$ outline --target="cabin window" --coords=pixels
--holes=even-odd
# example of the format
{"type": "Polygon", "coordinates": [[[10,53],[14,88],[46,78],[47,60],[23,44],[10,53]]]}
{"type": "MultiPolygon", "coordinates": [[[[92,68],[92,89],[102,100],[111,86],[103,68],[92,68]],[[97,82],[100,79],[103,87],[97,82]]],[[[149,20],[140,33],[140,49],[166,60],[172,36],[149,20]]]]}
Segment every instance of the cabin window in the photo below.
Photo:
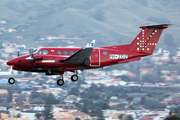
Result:
{"type": "Polygon", "coordinates": [[[57,54],[62,54],[62,52],[63,51],[59,50],[58,49],[57,54]]]}
{"type": "Polygon", "coordinates": [[[68,51],[66,50],[63,51],[64,54],[68,54],[68,51]]]}
{"type": "Polygon", "coordinates": [[[108,52],[104,51],[103,50],[103,54],[106,55],[108,54],[108,52]]]}
{"type": "Polygon", "coordinates": [[[71,50],[70,53],[71,55],[74,54],[74,51],[71,50]]]}
{"type": "Polygon", "coordinates": [[[48,54],[48,51],[47,50],[43,50],[43,54],[48,54]]]}

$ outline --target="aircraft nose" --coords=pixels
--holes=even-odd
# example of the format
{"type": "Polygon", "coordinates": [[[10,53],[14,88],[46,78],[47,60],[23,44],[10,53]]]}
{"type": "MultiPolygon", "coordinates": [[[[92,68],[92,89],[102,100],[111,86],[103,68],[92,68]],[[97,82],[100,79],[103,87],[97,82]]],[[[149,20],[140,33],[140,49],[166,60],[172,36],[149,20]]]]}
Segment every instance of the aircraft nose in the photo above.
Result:
{"type": "Polygon", "coordinates": [[[10,66],[15,64],[15,60],[10,60],[7,62],[7,66],[8,64],[10,66]]]}

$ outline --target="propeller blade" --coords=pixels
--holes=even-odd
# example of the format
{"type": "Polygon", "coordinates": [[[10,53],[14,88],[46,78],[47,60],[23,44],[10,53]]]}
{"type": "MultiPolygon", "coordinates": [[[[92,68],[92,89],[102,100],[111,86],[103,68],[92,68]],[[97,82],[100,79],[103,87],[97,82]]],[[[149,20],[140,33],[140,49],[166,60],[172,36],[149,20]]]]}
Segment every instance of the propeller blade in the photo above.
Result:
{"type": "Polygon", "coordinates": [[[20,55],[18,50],[17,53],[18,58],[20,55]]]}
{"type": "Polygon", "coordinates": [[[31,48],[29,48],[29,52],[30,56],[32,55],[31,48]]]}
{"type": "Polygon", "coordinates": [[[31,48],[29,48],[29,51],[30,57],[26,58],[27,61],[33,62],[34,57],[33,59],[33,53],[31,52],[33,52],[31,48]]]}

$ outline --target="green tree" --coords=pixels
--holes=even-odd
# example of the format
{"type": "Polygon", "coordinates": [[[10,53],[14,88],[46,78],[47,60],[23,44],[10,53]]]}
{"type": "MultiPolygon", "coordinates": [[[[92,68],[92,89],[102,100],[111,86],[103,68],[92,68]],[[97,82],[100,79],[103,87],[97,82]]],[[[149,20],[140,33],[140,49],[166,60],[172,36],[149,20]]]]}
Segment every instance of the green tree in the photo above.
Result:
{"type": "Polygon", "coordinates": [[[173,111],[171,110],[169,113],[169,115],[172,115],[173,111]]]}
{"type": "Polygon", "coordinates": [[[55,97],[51,92],[48,97],[46,99],[46,103],[51,104],[58,104],[59,103],[59,99],[58,101],[55,97]]]}
{"type": "Polygon", "coordinates": [[[75,87],[71,89],[69,93],[69,95],[73,95],[78,96],[79,94],[79,89],[76,87],[75,87]]]}
{"type": "Polygon", "coordinates": [[[180,120],[180,116],[174,115],[170,116],[169,116],[163,120],[180,120]]]}
{"type": "Polygon", "coordinates": [[[46,97],[45,103],[46,103],[44,107],[44,110],[42,114],[43,114],[45,120],[53,120],[53,108],[52,104],[56,104],[57,102],[57,101],[54,96],[54,95],[50,93],[49,96],[46,97]]]}
{"type": "Polygon", "coordinates": [[[123,98],[127,98],[129,96],[125,93],[122,93],[120,97],[123,98]]]}
{"type": "Polygon", "coordinates": [[[22,116],[19,112],[16,117],[19,118],[22,116]]]}
{"type": "Polygon", "coordinates": [[[180,115],[180,107],[179,106],[175,108],[174,109],[174,113],[178,115],[180,115]]]}
{"type": "Polygon", "coordinates": [[[75,118],[75,120],[82,120],[79,118],[75,118]]]}
{"type": "Polygon", "coordinates": [[[37,119],[41,119],[42,115],[42,113],[37,112],[35,115],[35,116],[37,119]]]}
{"type": "Polygon", "coordinates": [[[46,99],[47,95],[45,93],[41,93],[33,91],[32,90],[30,98],[32,99],[36,98],[40,98],[39,97],[43,99],[46,99]]]}
{"type": "Polygon", "coordinates": [[[127,98],[126,99],[126,100],[131,101],[133,100],[133,97],[131,96],[127,98]]]}
{"type": "Polygon", "coordinates": [[[47,120],[53,120],[53,108],[51,104],[46,104],[44,107],[43,116],[44,114],[44,119],[47,120]]]}
{"type": "Polygon", "coordinates": [[[97,85],[93,83],[92,85],[91,83],[91,88],[90,86],[89,91],[91,91],[91,93],[97,92],[98,90],[98,89],[97,85]]]}
{"type": "Polygon", "coordinates": [[[142,76],[143,82],[147,82],[152,83],[162,82],[163,80],[159,75],[151,74],[146,74],[148,75],[144,75],[143,78],[142,76]]]}
{"type": "Polygon", "coordinates": [[[132,105],[131,104],[128,108],[128,109],[133,110],[134,110],[134,106],[132,105]]]}
{"type": "Polygon", "coordinates": [[[82,112],[87,113],[88,113],[88,108],[84,105],[82,112]]]}
{"type": "Polygon", "coordinates": [[[98,119],[96,120],[104,120],[104,118],[102,110],[100,109],[101,108],[97,109],[96,113],[97,112],[98,119]]]}
{"type": "Polygon", "coordinates": [[[144,105],[145,108],[152,110],[162,110],[166,108],[166,105],[165,104],[160,102],[161,101],[155,100],[149,100],[151,101],[146,101],[144,105]]]}
{"type": "Polygon", "coordinates": [[[120,120],[126,116],[124,114],[120,114],[118,117],[120,120]]]}
{"type": "Polygon", "coordinates": [[[108,109],[110,108],[107,103],[103,103],[103,105],[101,107],[103,110],[108,109]]]}
{"type": "Polygon", "coordinates": [[[143,97],[141,99],[141,103],[140,101],[141,105],[144,105],[146,101],[146,99],[147,98],[143,97]]]}
{"type": "Polygon", "coordinates": [[[133,120],[133,117],[130,115],[128,115],[125,120],[133,120]]]}
{"type": "Polygon", "coordinates": [[[127,76],[125,75],[121,75],[123,76],[120,76],[123,81],[129,82],[130,80],[131,79],[127,76]]]}

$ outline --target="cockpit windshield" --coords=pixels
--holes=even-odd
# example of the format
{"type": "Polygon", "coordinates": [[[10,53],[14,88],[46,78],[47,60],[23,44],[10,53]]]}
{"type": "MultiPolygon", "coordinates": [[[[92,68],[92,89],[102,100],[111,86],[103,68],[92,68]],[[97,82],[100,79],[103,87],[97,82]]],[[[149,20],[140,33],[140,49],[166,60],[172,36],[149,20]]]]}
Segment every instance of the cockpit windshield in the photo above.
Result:
{"type": "Polygon", "coordinates": [[[39,50],[34,51],[34,54],[38,54],[39,52],[40,50],[41,52],[41,49],[37,49],[39,50]]]}

